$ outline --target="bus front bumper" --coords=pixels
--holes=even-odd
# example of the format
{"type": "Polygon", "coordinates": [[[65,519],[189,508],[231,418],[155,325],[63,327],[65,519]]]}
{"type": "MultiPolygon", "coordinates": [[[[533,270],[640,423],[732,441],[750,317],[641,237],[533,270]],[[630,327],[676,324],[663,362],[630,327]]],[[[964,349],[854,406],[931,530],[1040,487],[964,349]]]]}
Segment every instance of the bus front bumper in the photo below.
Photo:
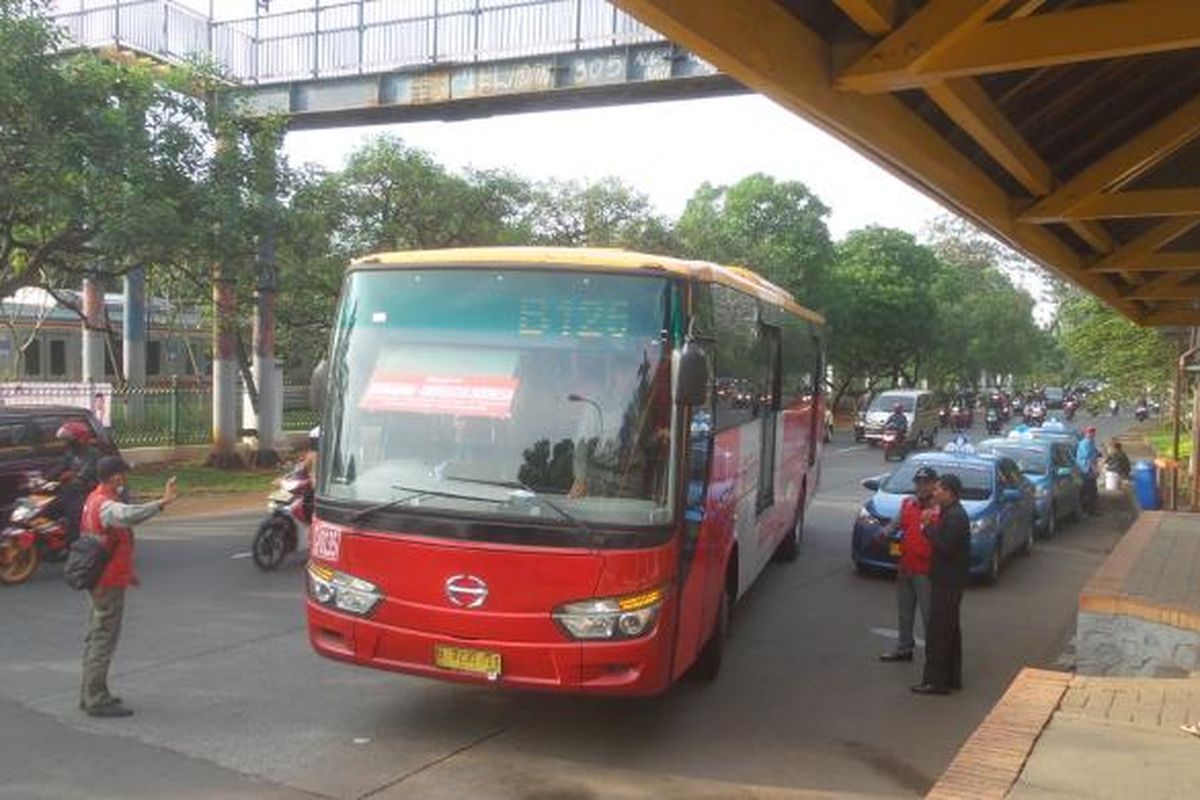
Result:
{"type": "Polygon", "coordinates": [[[651,633],[638,639],[610,642],[524,642],[466,639],[392,626],[330,610],[308,599],[307,606],[310,644],[319,655],[367,667],[457,682],[553,692],[623,695],[656,695],[670,686],[670,643],[662,619],[651,633]],[[443,668],[435,664],[435,649],[441,646],[498,654],[503,667],[494,675],[443,668]]]}

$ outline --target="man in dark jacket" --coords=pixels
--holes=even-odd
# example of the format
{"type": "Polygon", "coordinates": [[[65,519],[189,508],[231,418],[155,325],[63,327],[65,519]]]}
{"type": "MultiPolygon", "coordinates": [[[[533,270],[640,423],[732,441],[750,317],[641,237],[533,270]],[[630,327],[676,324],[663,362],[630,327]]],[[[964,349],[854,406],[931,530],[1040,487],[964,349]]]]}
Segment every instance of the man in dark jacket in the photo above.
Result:
{"type": "Polygon", "coordinates": [[[947,474],[939,478],[934,497],[941,509],[938,521],[924,529],[932,547],[930,574],[931,593],[930,626],[926,639],[926,656],[923,681],[911,689],[917,694],[945,694],[962,688],[962,651],[960,621],[960,604],[968,576],[970,539],[970,521],[960,502],[961,483],[957,475],[947,474]]]}

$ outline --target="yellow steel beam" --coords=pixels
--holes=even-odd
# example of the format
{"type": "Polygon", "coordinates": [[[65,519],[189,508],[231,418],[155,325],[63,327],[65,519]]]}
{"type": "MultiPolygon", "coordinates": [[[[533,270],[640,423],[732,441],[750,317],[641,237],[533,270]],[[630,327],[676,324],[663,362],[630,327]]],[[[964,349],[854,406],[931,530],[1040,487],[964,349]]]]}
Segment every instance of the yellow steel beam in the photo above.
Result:
{"type": "Polygon", "coordinates": [[[1050,168],[1033,149],[974,79],[954,79],[926,87],[927,93],[947,115],[1037,198],[1051,193],[1054,183],[1050,168]]]}
{"type": "Polygon", "coordinates": [[[1037,203],[1020,216],[1023,222],[1051,222],[1070,218],[1072,209],[1084,200],[1108,188],[1130,180],[1169,156],[1179,148],[1200,134],[1200,96],[1197,96],[1083,170],[1050,195],[1037,203]]]}
{"type": "Polygon", "coordinates": [[[1018,7],[1008,16],[1015,19],[1028,16],[1032,14],[1040,8],[1048,0],[1027,0],[1018,7]]]}
{"type": "Polygon", "coordinates": [[[1169,218],[1158,223],[1153,227],[1090,266],[1090,270],[1111,272],[1136,271],[1138,263],[1144,263],[1146,258],[1158,248],[1177,238],[1200,223],[1200,218],[1169,218]]]}
{"type": "Polygon", "coordinates": [[[1136,285],[1125,289],[1121,291],[1121,296],[1130,298],[1143,299],[1169,299],[1180,298],[1185,299],[1194,295],[1200,297],[1200,287],[1191,287],[1190,293],[1179,294],[1182,282],[1192,277],[1192,273],[1184,271],[1159,274],[1149,278],[1136,285]]]}
{"type": "Polygon", "coordinates": [[[1155,327],[1165,326],[1192,327],[1200,326],[1200,310],[1183,307],[1175,307],[1173,308],[1157,309],[1144,314],[1139,321],[1140,325],[1155,327]]]}
{"type": "MultiPolygon", "coordinates": [[[[1001,20],[966,26],[956,35],[947,35],[937,49],[923,49],[921,40],[908,41],[911,50],[907,58],[894,55],[871,60],[872,51],[840,77],[839,86],[861,92],[882,92],[917,88],[952,77],[986,74],[1200,47],[1200,11],[1195,0],[1136,0],[1001,20]]],[[[956,0],[964,8],[955,19],[961,20],[966,8],[974,8],[983,0],[956,0]]],[[[912,19],[921,19],[936,3],[924,6],[912,19]]],[[[906,25],[882,43],[880,47],[902,34],[906,25]]]]}
{"type": "Polygon", "coordinates": [[[987,175],[898,99],[890,96],[863,96],[837,91],[829,73],[831,59],[830,46],[774,0],[739,0],[735,2],[696,2],[692,0],[617,0],[615,4],[730,75],[829,132],[895,174],[978,223],[1031,258],[1067,277],[1111,304],[1130,319],[1141,319],[1141,306],[1118,298],[1115,287],[1100,274],[1084,271],[1082,259],[1054,235],[1038,226],[1022,224],[1013,217],[1013,201],[987,175]]]}
{"type": "Polygon", "coordinates": [[[1082,201],[1069,211],[1069,218],[1076,219],[1126,218],[1131,217],[1193,216],[1200,215],[1200,189],[1194,188],[1129,191],[1099,194],[1082,201]]]}
{"type": "MultiPolygon", "coordinates": [[[[921,67],[960,39],[964,38],[989,16],[1004,6],[1008,0],[930,0],[896,30],[843,72],[839,79],[839,87],[866,91],[876,85],[876,76],[903,76],[910,81],[923,72],[921,67]]],[[[882,87],[878,91],[886,91],[886,81],[882,81],[882,87]]]]}
{"type": "Polygon", "coordinates": [[[834,0],[835,4],[860,28],[865,32],[873,36],[882,36],[890,31],[895,19],[895,0],[834,0]]]}
{"type": "MultiPolygon", "coordinates": [[[[1054,182],[1050,168],[985,92],[976,80],[969,78],[959,78],[926,87],[926,92],[948,117],[973,139],[1035,197],[1045,196],[1051,192],[1054,182]]],[[[1075,233],[1099,253],[1111,252],[1117,244],[1100,224],[1090,221],[1076,220],[1068,223],[1075,233]]]]}

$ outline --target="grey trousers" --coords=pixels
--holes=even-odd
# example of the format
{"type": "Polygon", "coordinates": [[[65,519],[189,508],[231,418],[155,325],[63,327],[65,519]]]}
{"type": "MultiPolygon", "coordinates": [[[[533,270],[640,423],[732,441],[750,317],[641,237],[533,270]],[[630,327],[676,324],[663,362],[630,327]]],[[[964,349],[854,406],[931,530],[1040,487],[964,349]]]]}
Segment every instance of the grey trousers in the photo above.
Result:
{"type": "Polygon", "coordinates": [[[900,570],[896,580],[898,616],[898,628],[899,638],[896,651],[909,654],[915,650],[914,630],[916,609],[920,609],[923,633],[927,639],[930,622],[930,609],[931,587],[928,575],[907,573],[900,570]]]}
{"type": "Polygon", "coordinates": [[[111,702],[112,696],[108,689],[107,682],[108,671],[117,646],[121,627],[126,589],[122,587],[96,588],[87,594],[90,610],[89,619],[85,637],[80,704],[84,709],[93,709],[111,702]]]}

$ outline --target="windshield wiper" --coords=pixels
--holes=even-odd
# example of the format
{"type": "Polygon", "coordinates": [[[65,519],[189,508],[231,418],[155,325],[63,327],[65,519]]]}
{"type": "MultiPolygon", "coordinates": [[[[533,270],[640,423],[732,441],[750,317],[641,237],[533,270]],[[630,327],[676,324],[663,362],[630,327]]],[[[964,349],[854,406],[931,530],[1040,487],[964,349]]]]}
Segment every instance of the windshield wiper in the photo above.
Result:
{"type": "Polygon", "coordinates": [[[408,495],[373,505],[359,511],[352,515],[349,519],[350,523],[355,523],[372,514],[427,497],[439,497],[501,504],[504,500],[464,494],[422,489],[400,485],[393,485],[389,487],[394,490],[411,492],[408,495]]]}
{"type": "Polygon", "coordinates": [[[591,531],[585,523],[548,498],[542,495],[523,482],[496,480],[450,475],[443,475],[445,479],[466,483],[505,488],[523,491],[532,498],[548,507],[569,523],[590,535],[591,531]]]}

